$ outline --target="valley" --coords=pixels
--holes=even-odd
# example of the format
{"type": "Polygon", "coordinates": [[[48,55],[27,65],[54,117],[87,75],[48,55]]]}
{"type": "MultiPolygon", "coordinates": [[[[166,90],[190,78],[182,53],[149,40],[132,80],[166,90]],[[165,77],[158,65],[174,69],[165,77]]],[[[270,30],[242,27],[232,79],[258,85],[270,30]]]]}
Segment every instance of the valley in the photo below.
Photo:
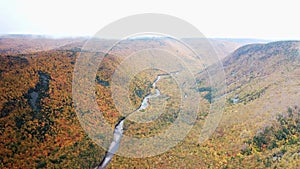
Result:
{"type": "MultiPolygon", "coordinates": [[[[133,62],[124,58],[124,56],[139,50],[150,44],[152,48],[162,45],[165,50],[179,49],[177,53],[186,63],[190,63],[191,72],[196,74],[195,79],[197,83],[191,90],[199,94],[199,107],[196,120],[191,129],[182,141],[165,153],[145,158],[132,158],[114,155],[108,168],[186,168],[296,168],[300,162],[300,45],[299,41],[262,42],[257,40],[249,41],[241,41],[226,39],[212,39],[211,42],[224,68],[226,90],[218,93],[211,84],[208,72],[212,74],[219,69],[218,65],[211,61],[202,67],[195,66],[198,61],[176,43],[170,44],[169,39],[160,41],[137,39],[135,43],[124,42],[121,47],[112,50],[110,54],[105,56],[98,69],[94,81],[94,93],[99,110],[112,129],[124,115],[117,108],[130,104],[126,112],[139,109],[141,114],[130,117],[124,124],[124,135],[140,138],[148,138],[156,135],[167,129],[175,120],[178,116],[182,100],[185,96],[181,97],[182,87],[175,77],[187,76],[187,72],[181,72],[182,68],[180,64],[173,67],[169,64],[164,65],[167,70],[178,71],[178,75],[166,76],[164,70],[148,69],[130,74],[130,82],[126,88],[112,77],[120,65],[133,62]],[[210,113],[210,105],[218,100],[215,98],[226,98],[224,109],[220,123],[213,134],[206,141],[199,143],[199,137],[201,129],[210,113]],[[128,100],[125,105],[115,105],[113,89],[129,89],[124,94],[128,100]],[[148,123],[135,123],[139,119],[157,119],[148,123]],[[161,109],[165,109],[165,113],[160,114],[161,109]],[[145,116],[150,111],[152,116],[145,116]],[[148,96],[148,103],[144,101],[148,96]]],[[[0,168],[95,168],[103,158],[106,151],[95,143],[87,134],[82,127],[75,110],[75,104],[72,97],[72,87],[73,73],[76,62],[81,53],[88,55],[90,51],[80,51],[87,40],[83,38],[73,39],[57,39],[35,38],[23,36],[14,38],[3,36],[0,40],[0,150],[0,168]]],[[[201,39],[185,39],[184,41],[209,61],[209,55],[201,39]]],[[[99,40],[99,49],[110,44],[110,40],[99,40]]],[[[81,116],[89,116],[94,112],[82,111],[81,116]]],[[[120,72],[133,71],[125,66],[120,72]]],[[[138,70],[146,65],[140,64],[134,68],[138,70]]],[[[95,133],[97,138],[105,137],[100,133],[95,133]]],[[[123,74],[119,74],[115,79],[121,79],[123,74]]],[[[98,123],[97,119],[92,119],[91,123],[98,123]]],[[[168,63],[168,58],[166,58],[162,63],[168,63]]],[[[187,91],[186,98],[190,96],[187,91]]]]}

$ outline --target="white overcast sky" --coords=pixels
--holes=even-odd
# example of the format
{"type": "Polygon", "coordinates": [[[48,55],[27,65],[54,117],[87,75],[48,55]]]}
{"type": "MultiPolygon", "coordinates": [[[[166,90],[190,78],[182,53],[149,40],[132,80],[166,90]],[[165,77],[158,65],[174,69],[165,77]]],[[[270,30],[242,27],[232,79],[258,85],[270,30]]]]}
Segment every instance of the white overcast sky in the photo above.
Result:
{"type": "Polygon", "coordinates": [[[123,17],[135,14],[146,13],[158,13],[167,14],[178,17],[185,20],[198,28],[206,37],[219,38],[248,38],[271,39],[296,39],[300,40],[300,10],[299,2],[290,0],[275,1],[259,0],[211,0],[201,1],[197,0],[193,1],[157,0],[144,1],[140,0],[114,0],[94,1],[86,0],[82,1],[70,0],[65,1],[59,0],[0,0],[0,34],[18,33],[19,34],[37,34],[63,36],[91,36],[106,25],[123,17]]]}

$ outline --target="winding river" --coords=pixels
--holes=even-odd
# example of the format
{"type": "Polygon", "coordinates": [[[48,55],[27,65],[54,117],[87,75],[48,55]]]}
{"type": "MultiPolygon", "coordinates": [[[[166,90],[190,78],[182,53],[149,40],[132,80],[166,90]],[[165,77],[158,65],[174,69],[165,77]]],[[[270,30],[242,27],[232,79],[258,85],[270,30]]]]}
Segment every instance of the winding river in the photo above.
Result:
{"type": "MultiPolygon", "coordinates": [[[[146,95],[138,109],[132,112],[126,116],[120,119],[116,125],[115,126],[113,134],[113,140],[110,145],[108,150],[105,155],[103,159],[98,166],[97,169],[103,169],[107,166],[118,149],[123,135],[123,128],[124,120],[130,115],[136,112],[146,109],[149,105],[149,100],[150,98],[154,98],[160,96],[160,90],[156,87],[156,83],[160,80],[162,76],[168,76],[172,73],[168,74],[159,74],[154,82],[153,81],[152,88],[155,89],[155,94],[151,94],[146,95]]],[[[178,72],[172,72],[176,74],[179,72],[177,71],[178,72]]]]}

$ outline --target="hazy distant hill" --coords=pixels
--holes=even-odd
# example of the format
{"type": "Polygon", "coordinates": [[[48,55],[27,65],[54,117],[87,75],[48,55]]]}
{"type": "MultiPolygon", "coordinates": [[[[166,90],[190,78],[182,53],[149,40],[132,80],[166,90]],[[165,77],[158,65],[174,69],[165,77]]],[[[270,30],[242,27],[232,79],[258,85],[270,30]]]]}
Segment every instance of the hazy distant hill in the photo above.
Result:
{"type": "MultiPolygon", "coordinates": [[[[17,35],[11,34],[13,35],[4,35],[0,36],[0,47],[1,53],[7,52],[11,54],[15,52],[22,53],[27,53],[40,51],[53,49],[72,45],[79,48],[83,46],[86,41],[90,37],[58,38],[54,38],[46,36],[38,35],[25,35],[19,34],[21,35],[15,34],[17,35]]],[[[238,48],[242,46],[247,44],[260,43],[265,43],[269,42],[268,40],[250,39],[241,39],[219,38],[209,38],[204,40],[200,38],[191,38],[187,39],[181,39],[190,45],[194,49],[202,55],[211,55],[207,49],[205,43],[209,42],[213,46],[218,57],[222,59],[238,48]]],[[[111,45],[110,40],[101,40],[104,45],[111,45]]]]}
{"type": "Polygon", "coordinates": [[[209,38],[207,42],[207,39],[191,38],[189,39],[183,39],[183,41],[190,45],[193,49],[200,53],[200,55],[205,56],[217,55],[218,56],[220,60],[227,56],[231,53],[233,52],[240,47],[248,44],[259,43],[265,43],[270,42],[266,40],[252,39],[240,39],[220,38],[209,38]],[[208,41],[211,46],[212,45],[215,51],[215,54],[211,53],[211,51],[207,51],[210,49],[206,46],[208,41]]]}
{"type": "Polygon", "coordinates": [[[45,36],[33,35],[2,35],[4,36],[0,36],[0,53],[3,54],[8,54],[12,55],[17,54],[28,54],[43,51],[55,49],[63,46],[72,44],[76,44],[76,47],[81,47],[86,39],[87,38],[61,38],[57,39],[45,36]]]}

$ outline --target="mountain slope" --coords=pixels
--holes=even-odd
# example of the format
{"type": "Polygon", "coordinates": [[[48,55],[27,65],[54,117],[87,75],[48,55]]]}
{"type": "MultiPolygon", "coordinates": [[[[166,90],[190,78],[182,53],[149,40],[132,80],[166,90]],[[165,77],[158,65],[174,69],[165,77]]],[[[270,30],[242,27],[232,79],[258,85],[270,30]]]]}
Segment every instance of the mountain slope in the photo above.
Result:
{"type": "MultiPolygon", "coordinates": [[[[289,163],[284,163],[284,159],[280,162],[271,160],[274,153],[278,153],[284,147],[288,154],[294,154],[299,152],[299,140],[289,147],[287,145],[281,146],[275,149],[265,150],[262,152],[254,152],[250,155],[241,154],[243,148],[249,139],[261,138],[259,133],[265,130],[265,128],[277,125],[277,119],[280,115],[287,116],[287,109],[291,108],[297,115],[298,111],[297,108],[300,104],[300,56],[299,52],[300,46],[300,41],[282,41],[265,44],[252,44],[241,47],[228,56],[223,60],[224,70],[226,75],[227,91],[226,95],[227,101],[221,123],[212,139],[214,141],[209,144],[222,145],[222,150],[235,155],[226,166],[230,168],[238,165],[253,168],[257,167],[260,168],[270,166],[274,167],[293,168],[299,162],[299,158],[292,158],[289,156],[284,156],[285,159],[293,160],[289,163]]],[[[272,139],[275,132],[267,132],[272,139]]],[[[272,144],[266,141],[266,145],[272,144]]],[[[215,69],[213,66],[208,69],[215,69]]]]}

